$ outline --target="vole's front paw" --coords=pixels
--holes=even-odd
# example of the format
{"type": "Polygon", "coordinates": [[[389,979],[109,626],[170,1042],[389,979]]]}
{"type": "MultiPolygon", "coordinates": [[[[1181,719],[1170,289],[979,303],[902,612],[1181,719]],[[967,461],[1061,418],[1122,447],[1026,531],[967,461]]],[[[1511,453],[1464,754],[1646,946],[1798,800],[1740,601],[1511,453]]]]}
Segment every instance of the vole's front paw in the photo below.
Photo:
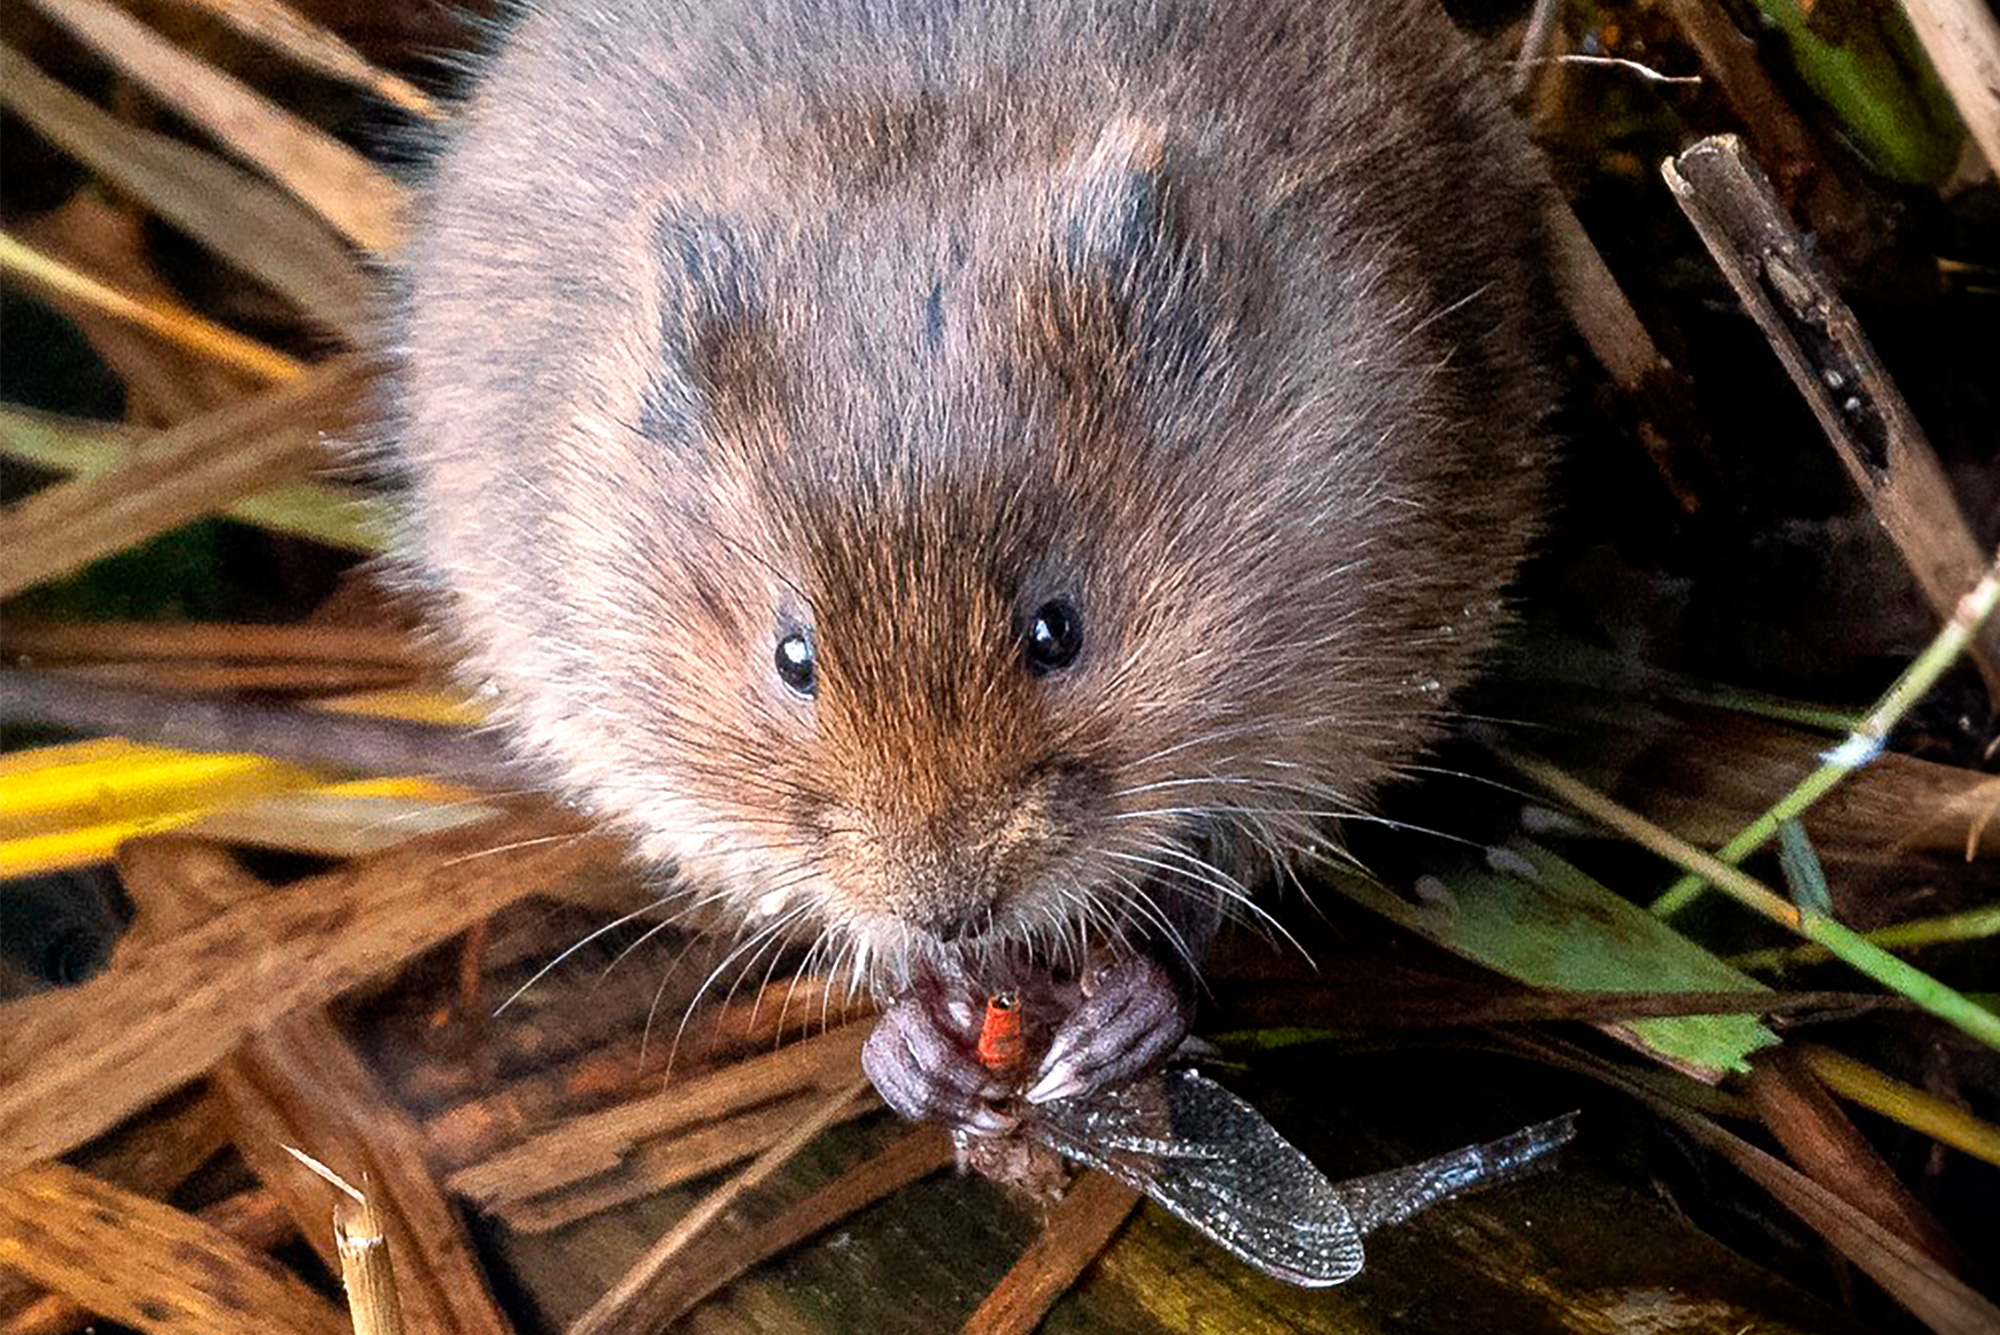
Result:
{"type": "Polygon", "coordinates": [[[985,1135],[1002,1135],[1014,1129],[1019,1120],[993,1105],[1011,1092],[1007,1083],[986,1069],[979,1060],[976,1047],[981,1014],[963,1002],[952,1003],[930,989],[922,989],[890,1006],[865,1043],[862,1055],[863,1068],[886,1103],[908,1119],[940,1121],[951,1127],[985,1135]]]}
{"type": "Polygon", "coordinates": [[[1167,966],[1150,956],[1138,955],[1107,966],[1086,980],[1084,1002],[1060,1025],[1024,1097],[1031,1103],[1042,1103],[1088,1093],[1129,1079],[1162,1062],[1187,1035],[1193,1006],[1184,985],[1167,966]]]}

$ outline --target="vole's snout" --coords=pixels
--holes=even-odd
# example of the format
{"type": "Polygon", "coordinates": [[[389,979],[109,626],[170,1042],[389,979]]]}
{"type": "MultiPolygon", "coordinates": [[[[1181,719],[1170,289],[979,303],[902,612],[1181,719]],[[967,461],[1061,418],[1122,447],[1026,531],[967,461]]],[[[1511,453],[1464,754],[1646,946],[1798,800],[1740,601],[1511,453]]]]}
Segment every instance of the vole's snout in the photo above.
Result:
{"type": "Polygon", "coordinates": [[[959,942],[979,935],[990,924],[991,914],[969,906],[951,906],[936,911],[918,925],[939,941],[947,944],[959,942]]]}

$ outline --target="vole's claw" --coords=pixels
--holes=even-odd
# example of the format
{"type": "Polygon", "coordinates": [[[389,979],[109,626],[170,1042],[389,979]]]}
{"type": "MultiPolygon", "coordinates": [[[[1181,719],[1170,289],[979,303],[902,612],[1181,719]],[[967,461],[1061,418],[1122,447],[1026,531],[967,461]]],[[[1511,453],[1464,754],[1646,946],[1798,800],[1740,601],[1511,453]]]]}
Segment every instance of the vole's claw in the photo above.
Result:
{"type": "Polygon", "coordinates": [[[884,1101],[898,1113],[913,1120],[935,1120],[979,1134],[1005,1134],[1017,1121],[990,1105],[1008,1093],[1008,1087],[981,1065],[971,1041],[948,1026],[953,1017],[941,1014],[928,997],[913,994],[889,1007],[863,1047],[862,1066],[884,1101]]]}
{"type": "Polygon", "coordinates": [[[1098,975],[1084,1003],[1060,1026],[1025,1097],[1032,1104],[1072,1097],[1129,1079],[1162,1061],[1187,1035],[1191,1011],[1185,993],[1175,976],[1159,961],[1144,955],[1124,959],[1098,975]]]}

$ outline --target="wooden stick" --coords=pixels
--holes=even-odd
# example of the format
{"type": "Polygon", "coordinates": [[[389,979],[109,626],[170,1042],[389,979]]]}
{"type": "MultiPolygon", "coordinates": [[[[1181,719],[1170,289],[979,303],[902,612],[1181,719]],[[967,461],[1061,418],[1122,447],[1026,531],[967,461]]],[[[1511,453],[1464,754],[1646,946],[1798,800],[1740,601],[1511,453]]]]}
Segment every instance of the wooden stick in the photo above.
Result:
{"type": "Polygon", "coordinates": [[[1080,1176],[1049,1214],[1042,1232],[963,1325],[961,1335],[1030,1335],[1050,1309],[1109,1244],[1143,1196],[1139,1192],[1102,1173],[1091,1170],[1080,1176]]]}
{"type": "MultiPolygon", "coordinates": [[[[107,969],[80,986],[0,1006],[0,1122],[0,1172],[63,1153],[206,1070],[253,1033],[305,1006],[321,1003],[385,973],[499,908],[573,876],[617,876],[624,861],[622,849],[565,821],[527,816],[421,839],[228,910],[200,926],[137,951],[120,948],[107,969]]],[[[127,847],[126,875],[144,877],[149,872],[138,844],[127,847]]]]}
{"type": "Polygon", "coordinates": [[[359,1203],[344,1200],[334,1213],[334,1231],[342,1278],[346,1289],[355,1335],[403,1335],[405,1328],[387,1232],[365,1194],[359,1203]]]}
{"type": "Polygon", "coordinates": [[[17,1270],[92,1311],[138,1329],[168,1335],[347,1335],[348,1322],[317,1294],[249,1248],[187,1214],[64,1165],[51,1163],[16,1168],[0,1181],[0,1264],[17,1270]]]}
{"type": "MultiPolygon", "coordinates": [[[[1980,582],[1989,561],[1967,526],[1942,468],[1915,418],[1810,248],[1778,205],[1768,182],[1732,135],[1707,138],[1661,166],[1665,182],[1812,410],[1881,526],[1894,543],[1941,622],[1950,622],[1962,595],[1980,582]]],[[[2000,700],[2000,628],[1989,624],[1973,641],[1971,651],[1992,696],[2000,700]]]]}
{"type": "MultiPolygon", "coordinates": [[[[256,1036],[217,1067],[211,1078],[236,1120],[236,1146],[262,1181],[278,1192],[304,1237],[334,1269],[346,1274],[351,1260],[337,1225],[329,1234],[324,1222],[344,1205],[323,1180],[304,1172],[282,1152],[284,1146],[300,1146],[363,1185],[369,1213],[356,1221],[367,1235],[383,1240],[396,1265],[397,1316],[407,1313],[412,1328],[437,1335],[506,1335],[510,1328],[488,1289],[472,1241],[423,1160],[421,1130],[385,1096],[366,1065],[321,1009],[289,1017],[256,1036]]],[[[349,1286],[359,1334],[362,1305],[349,1286]]]]}
{"type": "Polygon", "coordinates": [[[863,1076],[828,1097],[815,1115],[800,1120],[790,1134],[768,1148],[744,1170],[692,1207],[628,1272],[569,1328],[568,1335],[609,1335],[651,1328],[651,1322],[641,1324],[639,1316],[670,1265],[691,1241],[748,1192],[769,1179],[871,1087],[863,1076]]]}

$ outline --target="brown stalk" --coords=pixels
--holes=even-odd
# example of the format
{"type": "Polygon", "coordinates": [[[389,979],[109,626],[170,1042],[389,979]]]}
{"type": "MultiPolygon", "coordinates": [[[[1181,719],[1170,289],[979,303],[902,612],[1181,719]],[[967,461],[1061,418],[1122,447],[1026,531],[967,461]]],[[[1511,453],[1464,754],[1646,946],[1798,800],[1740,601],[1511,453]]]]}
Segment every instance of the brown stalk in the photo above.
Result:
{"type": "Polygon", "coordinates": [[[613,1335],[617,1331],[636,1335],[655,1326],[645,1313],[658,1302],[673,1263],[696,1237],[748,1193],[776,1174],[806,1145],[837,1121],[856,1099],[869,1092],[867,1077],[860,1077],[825,1098],[817,1112],[797,1121],[785,1137],[767,1148],[741,1172],[695,1204],[620,1279],[569,1328],[568,1335],[613,1335]]]}
{"type": "Polygon", "coordinates": [[[232,1112],[237,1148],[262,1181],[278,1193],[303,1236],[332,1268],[344,1272],[348,1259],[325,1225],[341,1201],[333,1189],[282,1151],[296,1145],[365,1187],[378,1236],[385,1237],[396,1268],[396,1289],[413,1328],[438,1334],[503,1335],[510,1327],[487,1290],[481,1266],[454,1210],[423,1160],[421,1130],[383,1093],[373,1075],[323,1010],[290,1016],[249,1041],[214,1069],[209,1078],[232,1112]]]}
{"type": "Polygon", "coordinates": [[[1901,0],[1914,31],[1964,121],[1989,170],[2000,175],[2000,22],[1981,0],[1901,0]]]}
{"type": "Polygon", "coordinates": [[[0,1068],[11,1075],[0,1087],[0,1171],[63,1154],[163,1094],[208,1070],[249,1036],[303,1007],[316,1005],[380,976],[504,906],[574,876],[618,876],[623,850],[560,819],[527,815],[418,840],[228,909],[187,932],[116,952],[109,967],[81,986],[0,1006],[0,1068]]]}
{"type": "Polygon", "coordinates": [[[1030,1335],[1053,1305],[1106,1248],[1142,1198],[1141,1193],[1100,1172],[1090,1171],[1082,1174],[1049,1213],[1042,1232],[963,1325],[960,1335],[1030,1335]]]}
{"type": "Polygon", "coordinates": [[[132,452],[118,469],[100,477],[58,483],[0,513],[0,597],[8,596],[206,514],[246,495],[305,477],[326,462],[318,437],[343,426],[364,390],[368,376],[358,360],[345,358],[323,363],[297,379],[169,429],[132,452]]]}
{"type": "Polygon", "coordinates": [[[515,777],[488,737],[462,728],[309,708],[149,690],[80,680],[59,674],[0,667],[0,720],[201,751],[253,753],[286,762],[349,773],[393,776],[436,775],[503,792],[517,789],[515,777]]]}
{"type": "Polygon", "coordinates": [[[278,0],[180,0],[208,12],[237,31],[289,57],[309,69],[361,89],[402,110],[430,119],[442,118],[443,112],[430,97],[406,80],[371,63],[341,37],[278,0]]]}
{"type": "Polygon", "coordinates": [[[15,1167],[0,1182],[0,1262],[93,1312],[143,1331],[174,1335],[347,1335],[348,1323],[330,1304],[258,1253],[190,1215],[58,1162],[15,1167]]]}
{"type": "MultiPolygon", "coordinates": [[[[205,1095],[176,1099],[133,1120],[80,1152],[78,1167],[120,1188],[155,1198],[167,1196],[229,1142],[222,1109],[215,1100],[205,1095]]],[[[25,1278],[0,1269],[0,1335],[12,1330],[12,1321],[39,1298],[37,1291],[25,1278]]]]}
{"type": "Polygon", "coordinates": [[[1559,300],[1596,359],[1629,400],[1637,433],[1664,485],[1684,510],[1692,513],[1700,502],[1676,453],[1676,440],[1705,438],[1705,432],[1690,405],[1692,396],[1685,377],[1663,356],[1572,209],[1551,186],[1547,190],[1546,220],[1550,238],[1552,280],[1559,300]]]}
{"type": "MultiPolygon", "coordinates": [[[[1769,184],[1732,135],[1705,139],[1661,166],[1667,185],[1808,404],[1882,527],[1897,548],[1942,623],[1950,623],[1962,594],[1980,583],[1989,560],[1964,521],[1948,481],[1916,420],[1807,243],[1780,208],[1769,184]]],[[[2000,628],[1988,623],[1969,648],[1992,694],[2000,699],[2000,628]]]]}
{"type": "Polygon", "coordinates": [[[193,311],[171,299],[129,291],[84,272],[10,234],[0,232],[0,270],[63,305],[79,306],[133,327],[189,353],[260,381],[277,382],[298,376],[304,363],[193,311]]]}
{"type": "MultiPolygon", "coordinates": [[[[405,1327],[389,1235],[371,1201],[365,1194],[359,1201],[342,1200],[334,1210],[333,1229],[340,1271],[347,1297],[355,1335],[403,1335],[405,1327]]],[[[419,1321],[419,1330],[442,1329],[419,1321]]]]}
{"type": "MultiPolygon", "coordinates": [[[[384,1095],[373,1075],[322,1009],[308,1009],[282,1018],[255,1035],[217,1065],[208,1076],[230,1114],[236,1148],[264,1184],[279,1193],[299,1230],[331,1268],[344,1274],[350,1258],[324,1224],[344,1202],[335,1182],[307,1172],[285,1149],[294,1146],[366,1185],[373,1229],[390,1240],[401,1271],[400,1295],[418,1329],[440,1335],[506,1335],[509,1329],[487,1290],[470,1241],[422,1158],[422,1132],[384,1095]]],[[[120,863],[128,889],[155,937],[186,932],[217,915],[271,894],[268,886],[245,873],[224,850],[184,840],[153,840],[129,844],[120,863]]]]}
{"type": "Polygon", "coordinates": [[[933,1127],[919,1127],[904,1132],[886,1148],[785,1209],[765,1223],[738,1234],[710,1234],[689,1247],[671,1269],[672,1282],[656,1285],[646,1305],[635,1307],[629,1316],[634,1327],[658,1330],[667,1327],[756,1266],[952,1162],[953,1154],[948,1138],[933,1127]]]}
{"type": "Polygon", "coordinates": [[[375,287],[349,247],[314,214],[284,192],[219,157],[187,143],[128,124],[43,73],[17,51],[0,44],[0,102],[18,114],[41,135],[211,251],[289,300],[300,315],[358,345],[374,326],[375,287]]]}
{"type": "MultiPolygon", "coordinates": [[[[546,1233],[602,1213],[624,1203],[674,1188],[735,1164],[779,1142],[822,1102],[819,1092],[810,1092],[694,1129],[652,1139],[634,1147],[615,1169],[533,1197],[494,1206],[510,1226],[523,1233],[546,1233]]],[[[855,1100],[835,1121],[849,1122],[879,1110],[882,1105],[871,1093],[855,1100]]]]}
{"type": "Polygon", "coordinates": [[[162,37],[105,0],[31,0],[38,8],[162,100],[280,183],[354,243],[375,253],[393,250],[399,241],[403,189],[358,153],[162,37]]]}
{"type": "Polygon", "coordinates": [[[825,1091],[849,1084],[871,1024],[862,1021],[689,1080],[674,1082],[660,1092],[562,1122],[512,1148],[451,1174],[449,1187],[492,1208],[544,1194],[592,1176],[615,1171],[636,1148],[708,1122],[723,1121],[756,1106],[807,1091],[825,1091]]]}
{"type": "Polygon", "coordinates": [[[1747,1088],[1759,1117],[1796,1166],[1819,1183],[1954,1274],[1964,1275],[1965,1261],[1943,1226],[1904,1185],[1814,1075],[1804,1055],[1787,1047],[1754,1053],[1747,1088]]]}
{"type": "Polygon", "coordinates": [[[230,695],[246,693],[304,696],[338,694],[408,685],[419,679],[413,670],[369,664],[293,663],[213,663],[151,660],[135,662],[101,662],[61,665],[49,669],[50,675],[73,680],[200,695],[230,695]]]}
{"type": "Polygon", "coordinates": [[[0,650],[36,660],[194,660],[307,662],[417,669],[431,661],[404,633],[365,626],[250,624],[203,622],[25,622],[15,618],[0,627],[0,650]]]}
{"type": "MultiPolygon", "coordinates": [[[[244,397],[258,382],[171,346],[85,304],[58,297],[53,303],[79,328],[99,355],[124,380],[127,419],[142,426],[177,425],[244,397]]],[[[21,234],[46,252],[127,291],[169,298],[176,294],[152,268],[142,220],[134,210],[113,206],[96,189],[85,189],[58,208],[22,221],[21,234]]]]}
{"type": "MultiPolygon", "coordinates": [[[[194,1213],[198,1221],[255,1251],[264,1252],[295,1235],[295,1226],[275,1194],[259,1186],[225,1198],[194,1213]]],[[[94,1321],[93,1312],[62,1294],[43,1293],[15,1306],[0,1306],[0,1335],[71,1335],[94,1321]]]]}

